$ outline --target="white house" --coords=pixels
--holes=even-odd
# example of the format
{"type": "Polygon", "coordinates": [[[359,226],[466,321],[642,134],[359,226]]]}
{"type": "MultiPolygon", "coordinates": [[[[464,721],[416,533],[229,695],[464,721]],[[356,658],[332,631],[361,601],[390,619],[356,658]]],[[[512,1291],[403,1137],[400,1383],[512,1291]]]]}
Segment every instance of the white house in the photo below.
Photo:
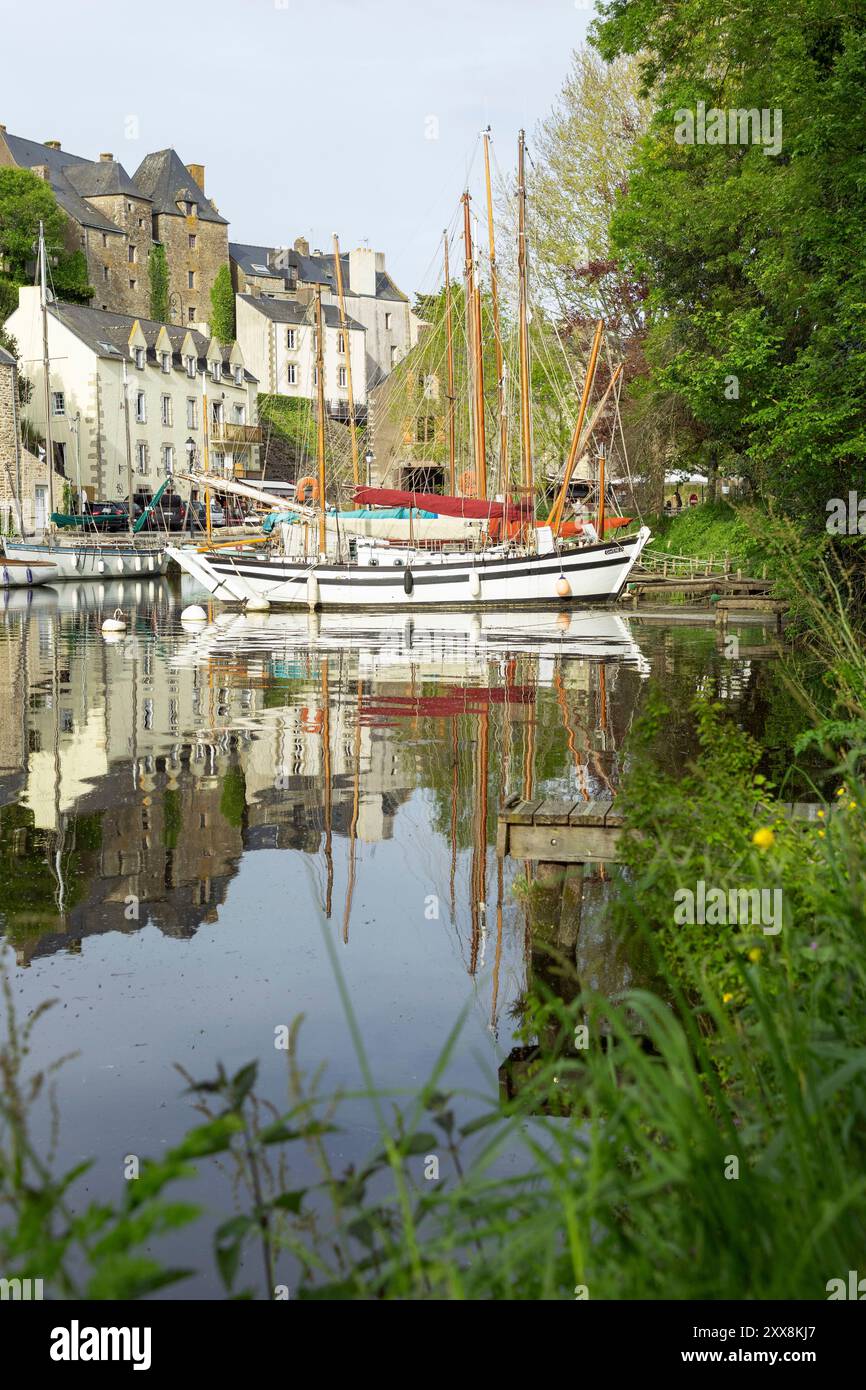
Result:
{"type": "MultiPolygon", "coordinates": [[[[316,304],[261,296],[239,295],[236,299],[236,335],[245,361],[259,381],[259,389],[272,394],[311,400],[317,399],[316,357],[316,304]]],[[[358,421],[366,420],[367,398],[365,328],[347,315],[346,330],[342,328],[339,310],[334,305],[322,305],[323,336],[324,391],[328,413],[335,419],[348,419],[348,376],[347,351],[351,367],[353,401],[358,421]]]]}
{"type": "MultiPolygon", "coordinates": [[[[365,379],[368,391],[384,380],[417,342],[420,323],[406,296],[396,285],[387,271],[384,253],[363,246],[340,255],[345,312],[366,329],[365,379]]],[[[338,288],[334,255],[311,250],[304,238],[298,238],[292,247],[274,247],[229,243],[229,252],[234,284],[238,293],[266,299],[308,301],[316,284],[323,285],[323,305],[339,305],[338,288]]],[[[356,375],[353,362],[353,388],[356,375]]]]}
{"type": "MultiPolygon", "coordinates": [[[[237,343],[230,348],[191,329],[54,301],[48,308],[50,430],[56,470],[68,480],[74,492],[83,491],[92,500],[122,500],[128,496],[128,466],[132,468],[134,493],[153,494],[166,478],[192,463],[202,468],[207,435],[210,468],[235,475],[260,473],[256,382],[237,343]]],[[[45,439],[46,422],[40,294],[37,288],[21,287],[18,307],[5,323],[18,342],[21,370],[34,387],[24,413],[35,431],[45,439]]],[[[188,496],[189,485],[178,482],[174,491],[188,496]]],[[[62,507],[62,499],[55,496],[55,509],[62,507]]]]}

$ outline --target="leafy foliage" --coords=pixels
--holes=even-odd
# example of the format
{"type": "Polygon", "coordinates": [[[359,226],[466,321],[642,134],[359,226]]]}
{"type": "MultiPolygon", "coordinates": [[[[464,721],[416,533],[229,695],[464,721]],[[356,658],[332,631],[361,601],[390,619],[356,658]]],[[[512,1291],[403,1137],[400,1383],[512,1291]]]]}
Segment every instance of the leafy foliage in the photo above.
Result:
{"type": "Polygon", "coordinates": [[[17,305],[17,287],[32,282],[36,260],[40,221],[44,228],[51,280],[59,298],[86,303],[94,292],[87,282],[86,260],[81,249],[69,250],[69,222],[56,200],[50,185],[29,170],[7,167],[0,170],[0,316],[6,317],[17,305]]]}
{"type": "Polygon", "coordinates": [[[150,304],[149,312],[152,320],[163,323],[169,321],[169,270],[164,246],[157,242],[152,245],[148,258],[148,269],[150,304]]]}
{"type": "Polygon", "coordinates": [[[235,297],[228,265],[220,265],[210,293],[212,310],[212,329],[214,334],[222,344],[231,344],[235,338],[235,297]]]}

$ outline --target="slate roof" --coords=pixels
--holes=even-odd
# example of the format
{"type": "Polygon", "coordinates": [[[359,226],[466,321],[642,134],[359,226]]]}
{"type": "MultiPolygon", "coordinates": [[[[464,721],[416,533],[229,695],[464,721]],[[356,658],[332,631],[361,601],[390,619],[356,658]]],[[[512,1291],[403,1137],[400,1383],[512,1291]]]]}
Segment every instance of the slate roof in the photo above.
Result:
{"type": "MultiPolygon", "coordinates": [[[[300,303],[298,301],[273,299],[262,296],[242,295],[238,297],[261,312],[272,321],[281,323],[312,326],[314,311],[313,306],[300,303]]],[[[338,305],[322,305],[323,319],[326,327],[340,328],[342,324],[338,305]]],[[[347,315],[346,326],[351,331],[367,332],[365,326],[347,315]]]]}
{"type": "MultiPolygon", "coordinates": [[[[376,272],[376,298],[404,302],[408,302],[408,296],[398,289],[387,272],[376,272]]],[[[336,273],[333,254],[318,254],[312,258],[336,285],[336,273]]],[[[341,253],[340,258],[344,292],[352,293],[350,282],[350,261],[348,253],[341,253]]]]}
{"type": "MultiPolygon", "coordinates": [[[[129,339],[134,323],[138,322],[146,341],[149,361],[156,361],[156,342],[164,327],[171,343],[175,365],[183,366],[180,359],[181,348],[188,334],[192,337],[197,352],[199,364],[205,364],[210,338],[184,325],[163,324],[134,316],[93,309],[77,304],[55,302],[49,305],[49,313],[67,327],[98,356],[109,360],[123,358],[130,360],[129,339]]],[[[221,345],[222,361],[227,367],[230,363],[231,345],[221,345]]],[[[256,382],[256,378],[245,369],[245,381],[256,382]]]]}
{"type": "Polygon", "coordinates": [[[80,195],[87,198],[103,196],[120,195],[131,197],[150,202],[150,198],[130,178],[122,164],[114,160],[99,160],[67,165],[64,170],[66,177],[80,195]]]}
{"type": "Polygon", "coordinates": [[[80,225],[119,235],[123,234],[122,229],[86,202],[70,179],[67,172],[70,167],[77,168],[94,163],[79,156],[4,132],[3,137],[16,164],[20,167],[32,169],[36,166],[47,166],[49,173],[49,182],[59,205],[80,225]]]}
{"type": "Polygon", "coordinates": [[[0,348],[0,364],[5,366],[17,367],[16,359],[11,354],[1,347],[0,348]]]}
{"type": "MultiPolygon", "coordinates": [[[[246,274],[261,278],[288,279],[287,269],[280,269],[269,265],[269,259],[277,248],[237,243],[229,243],[229,255],[246,274]]],[[[289,266],[294,268],[299,282],[309,284],[322,283],[329,289],[336,289],[333,273],[317,263],[316,258],[304,256],[293,248],[288,248],[287,257],[289,266]]]]}
{"type": "Polygon", "coordinates": [[[220,215],[173,149],[167,149],[146,156],[134,175],[133,182],[152,200],[154,213],[179,214],[178,201],[186,200],[196,203],[199,220],[227,225],[227,220],[220,215]]]}

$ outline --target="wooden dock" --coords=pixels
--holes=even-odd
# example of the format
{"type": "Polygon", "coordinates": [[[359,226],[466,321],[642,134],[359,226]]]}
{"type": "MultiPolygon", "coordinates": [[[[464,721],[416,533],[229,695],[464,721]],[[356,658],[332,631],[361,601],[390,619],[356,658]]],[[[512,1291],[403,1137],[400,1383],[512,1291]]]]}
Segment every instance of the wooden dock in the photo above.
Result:
{"type": "MultiPolygon", "coordinates": [[[[619,858],[619,845],[624,829],[624,815],[616,810],[614,798],[583,800],[572,802],[548,798],[527,801],[515,793],[503,803],[498,822],[497,841],[497,857],[553,864],[587,864],[616,862],[619,858]]],[[[819,821],[819,810],[828,815],[835,809],[818,802],[783,803],[782,811],[790,820],[819,821]]],[[[754,812],[757,819],[766,819],[779,812],[756,802],[754,812]]]]}

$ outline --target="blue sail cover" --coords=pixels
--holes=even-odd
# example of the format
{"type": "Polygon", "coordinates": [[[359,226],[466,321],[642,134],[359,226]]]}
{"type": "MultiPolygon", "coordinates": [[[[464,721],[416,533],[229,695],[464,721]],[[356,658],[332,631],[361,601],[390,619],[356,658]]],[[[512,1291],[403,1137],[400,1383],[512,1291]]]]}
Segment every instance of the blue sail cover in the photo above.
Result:
{"type": "MultiPolygon", "coordinates": [[[[338,519],[365,520],[387,520],[391,519],[410,520],[436,519],[436,513],[405,507],[394,507],[390,508],[363,508],[342,512],[328,512],[327,515],[334,516],[338,519]]],[[[262,524],[263,533],[270,534],[276,524],[297,522],[302,519],[294,512],[272,512],[265,517],[262,524]]]]}

